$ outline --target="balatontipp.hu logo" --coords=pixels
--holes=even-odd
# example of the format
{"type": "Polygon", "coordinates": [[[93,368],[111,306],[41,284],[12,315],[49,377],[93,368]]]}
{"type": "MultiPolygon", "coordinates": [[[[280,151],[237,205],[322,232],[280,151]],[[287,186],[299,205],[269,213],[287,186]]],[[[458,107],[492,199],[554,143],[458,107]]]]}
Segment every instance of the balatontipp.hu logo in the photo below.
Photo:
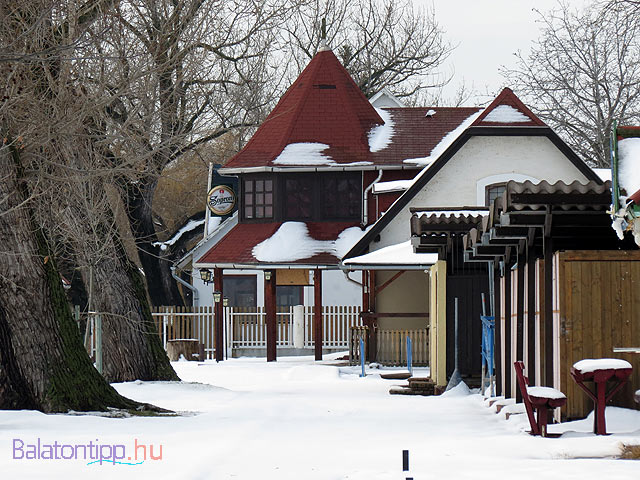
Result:
{"type": "Polygon", "coordinates": [[[117,444],[100,443],[98,439],[84,443],[61,443],[56,440],[52,443],[43,441],[40,437],[36,442],[30,442],[17,438],[13,438],[13,459],[21,461],[26,460],[73,460],[88,461],[87,465],[108,463],[113,464],[138,465],[147,460],[158,461],[163,459],[163,444],[157,445],[140,443],[136,437],[133,441],[133,445],[117,444]]]}

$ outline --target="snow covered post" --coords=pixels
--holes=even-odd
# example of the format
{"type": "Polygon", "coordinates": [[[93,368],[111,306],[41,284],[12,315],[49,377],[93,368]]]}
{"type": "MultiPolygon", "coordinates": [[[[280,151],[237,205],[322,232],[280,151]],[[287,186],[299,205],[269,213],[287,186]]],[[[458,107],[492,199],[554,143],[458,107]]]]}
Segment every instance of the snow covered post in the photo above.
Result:
{"type": "Polygon", "coordinates": [[[406,339],[407,357],[407,367],[410,375],[412,375],[412,342],[411,337],[407,335],[406,339]]]}
{"type": "Polygon", "coordinates": [[[365,369],[365,351],[364,342],[363,338],[360,338],[359,342],[360,346],[360,352],[361,372],[360,377],[364,377],[366,376],[365,369]]]}
{"type": "Polygon", "coordinates": [[[304,305],[294,305],[293,308],[293,344],[294,348],[304,348],[304,305]]]}

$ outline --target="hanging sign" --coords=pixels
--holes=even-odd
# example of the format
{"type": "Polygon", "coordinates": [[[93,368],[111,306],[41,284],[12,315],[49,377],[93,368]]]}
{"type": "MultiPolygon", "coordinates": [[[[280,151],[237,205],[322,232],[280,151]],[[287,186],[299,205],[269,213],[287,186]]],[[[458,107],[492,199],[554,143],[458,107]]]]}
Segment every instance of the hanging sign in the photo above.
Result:
{"type": "Polygon", "coordinates": [[[219,185],[212,188],[209,192],[207,198],[207,204],[209,208],[214,215],[223,216],[229,214],[234,209],[236,202],[236,196],[232,188],[226,185],[219,185]]]}

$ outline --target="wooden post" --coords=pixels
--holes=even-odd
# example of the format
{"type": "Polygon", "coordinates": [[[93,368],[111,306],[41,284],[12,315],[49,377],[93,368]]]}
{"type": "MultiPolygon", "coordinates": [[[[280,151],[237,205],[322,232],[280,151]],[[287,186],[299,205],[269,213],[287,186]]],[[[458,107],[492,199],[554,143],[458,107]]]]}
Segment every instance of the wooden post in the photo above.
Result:
{"type": "Polygon", "coordinates": [[[219,302],[214,302],[214,334],[215,342],[214,346],[215,350],[215,358],[216,362],[224,361],[224,348],[223,339],[224,333],[223,305],[222,301],[223,295],[223,268],[214,268],[214,290],[220,292],[221,298],[219,302]]]}
{"type": "Polygon", "coordinates": [[[504,302],[505,310],[504,314],[505,318],[505,328],[503,334],[505,348],[504,351],[504,362],[505,366],[504,375],[504,381],[505,389],[504,394],[505,398],[511,398],[513,394],[511,387],[511,383],[513,364],[511,348],[511,341],[512,337],[511,328],[511,316],[512,312],[511,301],[511,283],[512,275],[509,263],[505,260],[504,282],[505,286],[504,293],[504,302]]]}
{"type": "Polygon", "coordinates": [[[553,247],[551,237],[545,237],[544,241],[544,334],[545,340],[544,344],[545,348],[544,355],[545,359],[544,384],[550,387],[554,385],[553,380],[554,359],[553,358],[553,268],[552,264],[553,260],[553,247]]]}
{"type": "Polygon", "coordinates": [[[264,287],[265,286],[264,292],[266,325],[267,347],[267,362],[277,361],[277,326],[276,303],[276,271],[270,271],[270,278],[268,281],[265,277],[264,287]]]}
{"type": "MultiPolygon", "coordinates": [[[[518,252],[517,271],[517,306],[516,329],[516,356],[515,360],[524,362],[524,301],[525,297],[524,286],[525,277],[524,266],[525,264],[524,253],[522,250],[518,252]]],[[[516,404],[522,402],[522,394],[519,388],[516,388],[515,396],[516,400],[516,404]]]]}
{"type": "Polygon", "coordinates": [[[501,357],[503,353],[500,348],[501,344],[501,337],[503,334],[501,327],[500,317],[501,315],[500,309],[501,305],[500,292],[501,286],[499,262],[494,262],[495,267],[494,278],[494,317],[495,325],[494,348],[494,362],[495,382],[496,386],[495,395],[499,396],[503,394],[502,389],[502,379],[503,373],[501,369],[501,357]]]}
{"type": "Polygon", "coordinates": [[[363,306],[362,311],[365,312],[369,311],[369,287],[370,289],[369,280],[370,276],[368,270],[362,270],[362,279],[363,285],[362,290],[363,296],[362,300],[363,306]]]}
{"type": "MultiPolygon", "coordinates": [[[[376,361],[377,343],[376,330],[375,326],[377,321],[373,316],[369,324],[368,337],[368,361],[372,362],[376,361]]],[[[369,279],[369,310],[372,312],[376,312],[376,271],[371,269],[369,279]]]]}
{"type": "Polygon", "coordinates": [[[528,346],[527,375],[531,385],[538,385],[539,383],[536,377],[536,336],[535,321],[536,301],[535,294],[536,290],[535,281],[535,275],[536,263],[535,250],[533,242],[529,242],[527,250],[528,255],[527,262],[527,303],[528,307],[527,314],[528,322],[527,326],[528,336],[528,346]]]}
{"type": "Polygon", "coordinates": [[[314,272],[314,315],[313,319],[314,325],[314,336],[315,358],[316,362],[322,360],[323,330],[322,299],[322,271],[317,268],[314,272]]]}

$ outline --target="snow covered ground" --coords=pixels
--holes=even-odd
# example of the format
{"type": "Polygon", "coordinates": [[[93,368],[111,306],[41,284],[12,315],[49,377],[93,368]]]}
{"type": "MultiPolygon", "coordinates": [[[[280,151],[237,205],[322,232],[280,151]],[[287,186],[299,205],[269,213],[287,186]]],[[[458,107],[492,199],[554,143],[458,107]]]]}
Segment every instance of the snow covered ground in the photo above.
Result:
{"type": "MultiPolygon", "coordinates": [[[[389,396],[389,387],[399,382],[380,379],[379,370],[370,370],[367,378],[358,377],[358,368],[314,364],[310,357],[295,357],[268,364],[262,359],[238,359],[219,363],[175,362],[174,367],[185,383],[134,382],[114,385],[123,395],[184,413],[176,417],[105,418],[100,416],[46,415],[31,411],[0,411],[0,478],[55,478],[275,479],[327,480],[334,479],[371,480],[377,479],[490,478],[545,479],[638,478],[640,462],[614,459],[623,443],[640,445],[640,411],[607,409],[607,428],[613,435],[598,438],[591,433],[592,419],[549,427],[551,431],[568,432],[558,439],[535,438],[525,433],[526,419],[520,414],[507,419],[486,406],[482,397],[459,388],[441,397],[389,396]],[[68,445],[58,453],[69,457],[74,445],[98,445],[107,457],[111,449],[124,463],[93,462],[91,458],[48,460],[27,459],[28,445],[36,445],[40,438],[42,455],[48,444],[68,445]],[[410,472],[402,472],[402,449],[410,450],[410,472]],[[151,445],[156,458],[162,445],[162,459],[150,460],[151,445]],[[148,459],[141,463],[144,445],[148,459]],[[132,451],[137,441],[138,460],[132,451]]],[[[82,458],[83,450],[78,448],[74,452],[82,458]]]]}

